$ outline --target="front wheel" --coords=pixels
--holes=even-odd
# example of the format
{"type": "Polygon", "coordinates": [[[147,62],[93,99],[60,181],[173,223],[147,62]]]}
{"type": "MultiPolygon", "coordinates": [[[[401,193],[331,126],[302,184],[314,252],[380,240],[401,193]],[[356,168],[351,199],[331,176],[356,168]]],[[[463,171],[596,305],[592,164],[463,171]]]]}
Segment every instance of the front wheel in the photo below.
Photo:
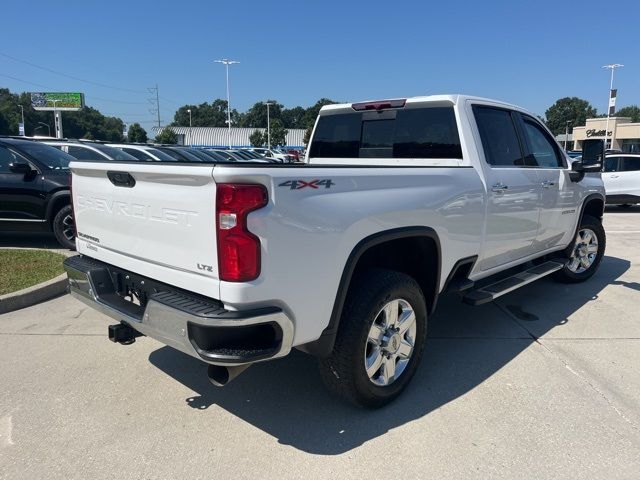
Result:
{"type": "Polygon", "coordinates": [[[606,243],[606,237],[604,229],[600,220],[589,215],[584,215],[582,219],[572,248],[570,258],[566,260],[563,268],[554,274],[554,278],[559,281],[565,283],[576,283],[584,281],[590,278],[595,273],[599,266],[604,255],[606,243]]]}
{"type": "Polygon", "coordinates": [[[343,311],[333,352],[329,357],[320,360],[320,369],[323,380],[328,389],[338,396],[359,406],[376,408],[385,405],[397,397],[410,382],[422,357],[426,336],[426,307],[422,291],[414,279],[398,272],[374,269],[359,277],[348,296],[343,311]]]}
{"type": "Polygon", "coordinates": [[[71,250],[75,250],[75,226],[73,212],[71,205],[67,205],[58,211],[53,220],[53,232],[57,240],[63,247],[71,250]]]}

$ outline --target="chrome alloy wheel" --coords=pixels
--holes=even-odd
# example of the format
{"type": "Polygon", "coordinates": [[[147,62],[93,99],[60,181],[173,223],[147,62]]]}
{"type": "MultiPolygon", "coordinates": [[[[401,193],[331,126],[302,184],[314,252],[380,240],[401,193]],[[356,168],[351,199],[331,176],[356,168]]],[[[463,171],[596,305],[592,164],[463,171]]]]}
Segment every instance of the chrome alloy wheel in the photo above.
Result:
{"type": "Polygon", "coordinates": [[[65,238],[69,241],[73,241],[75,237],[75,227],[73,215],[69,214],[70,215],[66,215],[62,221],[62,232],[65,238]]]}
{"type": "Polygon", "coordinates": [[[388,386],[401,376],[409,362],[413,353],[416,335],[417,324],[415,312],[409,303],[403,299],[396,299],[387,303],[376,316],[369,331],[364,358],[365,369],[370,381],[379,386],[388,386]]]}
{"type": "Polygon", "coordinates": [[[586,228],[580,230],[576,238],[576,242],[571,256],[567,263],[567,267],[571,272],[579,274],[589,269],[595,260],[598,252],[598,239],[593,230],[586,228]]]}

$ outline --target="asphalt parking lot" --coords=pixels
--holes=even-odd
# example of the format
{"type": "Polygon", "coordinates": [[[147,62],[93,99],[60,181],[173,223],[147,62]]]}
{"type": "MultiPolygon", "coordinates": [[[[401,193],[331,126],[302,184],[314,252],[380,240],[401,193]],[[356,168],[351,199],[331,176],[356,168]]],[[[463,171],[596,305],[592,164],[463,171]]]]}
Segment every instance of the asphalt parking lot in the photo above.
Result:
{"type": "Polygon", "coordinates": [[[628,209],[609,208],[604,220],[608,235],[607,252],[599,273],[585,284],[565,286],[546,279],[501,298],[496,304],[468,308],[453,297],[442,298],[437,315],[429,320],[430,337],[423,362],[411,386],[398,401],[379,411],[358,410],[332,399],[323,388],[313,358],[297,352],[284,359],[252,367],[222,390],[209,385],[203,363],[144,337],[131,346],[114,345],[105,338],[108,319],[67,296],[0,317],[0,479],[171,478],[433,478],[640,479],[640,207],[628,209]]]}

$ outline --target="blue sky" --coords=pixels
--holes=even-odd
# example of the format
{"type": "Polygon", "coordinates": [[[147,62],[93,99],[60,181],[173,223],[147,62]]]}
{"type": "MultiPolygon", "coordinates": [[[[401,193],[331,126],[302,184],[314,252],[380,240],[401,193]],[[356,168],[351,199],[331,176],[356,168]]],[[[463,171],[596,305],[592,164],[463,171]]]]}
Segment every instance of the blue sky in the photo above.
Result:
{"type": "Polygon", "coordinates": [[[464,93],[490,97],[515,103],[541,115],[558,98],[575,95],[591,102],[600,112],[605,111],[610,77],[601,65],[620,62],[626,66],[616,72],[615,85],[618,89],[618,107],[640,103],[640,0],[613,1],[445,1],[294,1],[195,1],[167,2],[131,1],[85,2],[4,2],[0,47],[0,85],[15,91],[84,91],[87,104],[131,123],[137,121],[149,130],[155,118],[149,110],[147,87],[159,84],[162,122],[171,122],[177,106],[226,97],[224,67],[212,61],[225,56],[242,62],[231,67],[231,107],[244,111],[258,100],[276,99],[288,107],[310,105],[322,97],[348,101],[442,93],[464,93]],[[90,82],[83,82],[22,63],[27,62],[90,82]]]}

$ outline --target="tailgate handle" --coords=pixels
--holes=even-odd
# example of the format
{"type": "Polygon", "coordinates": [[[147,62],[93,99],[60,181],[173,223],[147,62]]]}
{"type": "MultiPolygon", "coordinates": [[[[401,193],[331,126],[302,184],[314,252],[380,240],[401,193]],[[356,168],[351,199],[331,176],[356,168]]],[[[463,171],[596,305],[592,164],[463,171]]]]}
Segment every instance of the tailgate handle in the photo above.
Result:
{"type": "Polygon", "coordinates": [[[135,186],[136,182],[134,178],[127,172],[108,171],[107,176],[113,185],[121,187],[131,188],[135,186]]]}

